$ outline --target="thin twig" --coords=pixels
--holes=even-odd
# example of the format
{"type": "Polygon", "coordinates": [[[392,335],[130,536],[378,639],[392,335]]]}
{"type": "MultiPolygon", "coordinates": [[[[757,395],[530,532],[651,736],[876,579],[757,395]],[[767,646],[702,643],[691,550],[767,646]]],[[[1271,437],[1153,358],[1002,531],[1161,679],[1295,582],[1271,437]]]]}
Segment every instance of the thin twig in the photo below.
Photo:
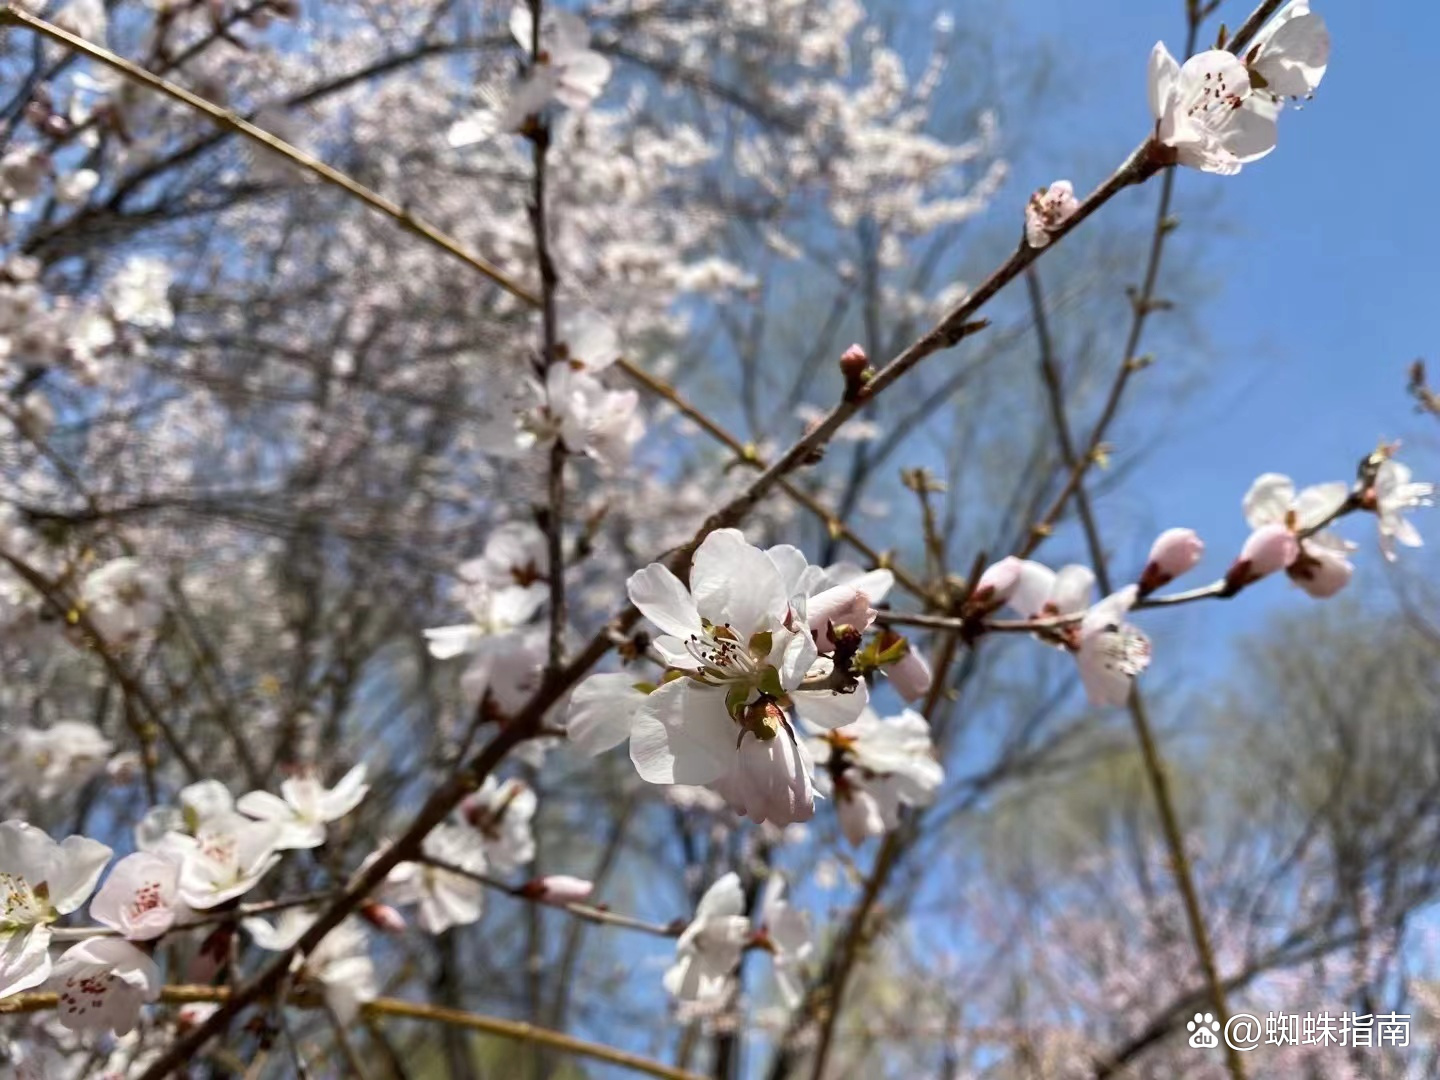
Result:
{"type": "Polygon", "coordinates": [[[236,114],[150,72],[144,68],[11,4],[0,9],[0,24],[21,25],[63,44],[115,70],[130,80],[169,97],[204,115],[220,127],[241,135],[264,148],[285,158],[301,168],[393,219],[409,232],[443,249],[513,295],[532,304],[539,304],[534,295],[490,263],[466,250],[437,229],[406,209],[323,162],[236,114]]]}

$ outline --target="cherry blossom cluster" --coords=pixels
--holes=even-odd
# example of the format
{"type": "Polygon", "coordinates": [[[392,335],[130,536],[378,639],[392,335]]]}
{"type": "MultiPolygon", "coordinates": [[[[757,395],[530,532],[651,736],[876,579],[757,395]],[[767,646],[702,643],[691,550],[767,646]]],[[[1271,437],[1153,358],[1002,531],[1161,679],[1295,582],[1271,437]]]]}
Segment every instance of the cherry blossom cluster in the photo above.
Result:
{"type": "MultiPolygon", "coordinates": [[[[966,290],[900,286],[897,273],[925,237],[978,216],[1005,178],[994,113],[981,114],[973,138],[949,143],[929,134],[951,28],[937,23],[934,50],[918,80],[851,2],[722,3],[714,12],[615,1],[585,13],[509,6],[503,60],[481,59],[464,119],[443,121],[451,102],[405,102],[407,89],[336,93],[343,125],[376,150],[366,164],[382,183],[410,174],[413,143],[388,147],[396,116],[418,112],[445,164],[412,182],[428,213],[514,275],[553,258],[536,314],[518,285],[493,301],[483,335],[469,324],[475,298],[430,251],[393,250],[343,210],[317,248],[271,260],[276,294],[326,294],[336,268],[379,266],[321,318],[300,304],[251,321],[256,284],[201,265],[182,283],[166,258],[132,253],[94,282],[68,275],[61,253],[24,254],[90,221],[182,139],[185,119],[111,74],[58,71],[25,106],[22,138],[0,158],[5,260],[0,266],[0,367],[27,514],[0,504],[0,632],[32,656],[63,639],[100,659],[134,711],[132,663],[160,653],[187,589],[279,611],[305,591],[257,584],[295,549],[216,527],[206,568],[112,528],[101,547],[39,534],[49,504],[63,525],[131,497],[184,500],[203,458],[217,474],[288,483],[249,494],[260,521],[276,489],[299,504],[298,536],[329,516],[338,535],[364,518],[361,495],[385,489],[391,539],[458,567],[450,600],[466,620],[406,635],[455,671],[474,723],[503,733],[559,680],[571,637],[643,549],[682,552],[629,573],[625,593],[649,628],[615,635],[621,666],[563,685],[523,740],[599,756],[624,745],[641,781],[773,827],[807,823],[828,799],[851,846],[888,834],[939,797],[946,776],[929,720],[941,689],[891,601],[895,571],[810,558],[793,544],[754,545],[736,528],[693,529],[737,479],[684,481],[644,437],[673,413],[644,414],[638,390],[621,384],[627,343],[644,343],[667,372],[696,328],[760,286],[750,264],[723,255],[730,206],[749,201],[765,258],[797,267],[823,263],[843,293],[858,277],[853,239],[873,264],[875,303],[911,315],[949,311],[966,290]],[[745,106],[724,147],[651,108],[713,44],[747,71],[782,55],[800,70],[745,106]],[[157,433],[149,456],[101,424],[70,454],[107,482],[76,491],[70,461],[51,447],[52,398],[78,413],[144,415],[157,433]],[[252,378],[285,388],[270,407],[226,397],[252,378]],[[479,557],[462,513],[484,498],[489,529],[479,557]],[[238,417],[255,424],[216,449],[206,436],[238,417]],[[890,690],[912,707],[882,718],[870,699],[890,690]],[[549,508],[531,490],[545,465],[556,470],[549,508]],[[617,56],[663,77],[625,82],[617,56]],[[315,373],[290,370],[309,349],[325,356],[315,373]],[[184,388],[151,417],[155,386],[184,388]],[[407,445],[434,438],[447,454],[409,455],[407,445]],[[726,193],[706,215],[687,209],[719,188],[726,193]],[[649,449],[661,464],[629,469],[649,449]]],[[[0,998],[49,986],[64,1029],[127,1035],[162,991],[160,939],[187,943],[190,980],[215,980],[239,929],[257,949],[280,954],[346,1025],[380,992],[368,928],[438,934],[479,921],[488,889],[600,919],[586,879],[558,874],[507,884],[535,861],[536,790],[487,773],[392,868],[381,845],[360,867],[384,878],[315,945],[298,952],[322,908],[284,899],[244,904],[291,852],[322,849],[369,792],[365,765],[326,786],[314,769],[239,796],[203,771],[139,821],[130,855],[80,835],[58,841],[20,819],[0,823],[0,998]],[[92,926],[60,926],[87,905],[92,926]]],[[[1091,704],[1120,707],[1151,660],[1151,641],[1129,620],[1143,609],[1240,591],[1280,571],[1313,597],[1331,597],[1350,581],[1354,545],[1328,530],[1344,514],[1375,513],[1385,558],[1421,539],[1406,515],[1434,495],[1385,446],[1362,463],[1358,481],[1297,489],[1287,476],[1263,474],[1242,501],[1251,534],[1221,580],[1190,595],[1159,592],[1201,563],[1205,545],[1193,529],[1166,529],[1135,580],[1097,600],[1093,571],[1010,556],[985,569],[941,617],[969,648],[990,632],[1021,631],[1072,656],[1091,704]]],[[[1214,48],[1179,62],[1159,43],[1150,57],[1147,165],[1230,174],[1274,150],[1283,104],[1312,96],[1328,67],[1329,34],[1304,0],[1291,0],[1240,55],[1214,48]]],[[[205,43],[258,33],[291,5],[277,2],[240,12],[223,3],[174,5],[155,19],[151,59],[300,145],[307,134],[290,116],[313,62],[386,62],[386,36],[321,25],[317,59],[270,47],[238,67],[209,58],[205,43]],[[296,92],[268,113],[270,82],[296,92]]],[[[715,879],[682,929],[662,985],[690,1017],[733,1006],[745,950],[768,952],[782,1001],[799,1005],[815,948],[809,915],[785,897],[785,877],[771,867],[752,902],[734,871],[715,879]]],[[[5,732],[6,784],[41,802],[86,785],[145,779],[159,791],[150,718],[137,721],[134,750],[115,732],[70,716],[5,732]]],[[[1062,179],[1028,199],[1021,255],[1033,256],[1062,236],[1083,204],[1062,179]]],[[[238,198],[213,210],[220,229],[240,246],[271,230],[267,209],[238,198]]],[[[104,41],[109,17],[100,0],[70,0],[55,19],[82,39],[104,41]]],[[[281,616],[263,616],[239,653],[273,659],[292,647],[281,616]]],[[[856,346],[841,359],[846,407],[863,401],[877,374],[856,346]]],[[[303,188],[285,160],[256,151],[246,182],[303,188]]],[[[376,546],[362,566],[402,593],[410,583],[376,546]]],[[[303,710],[277,707],[263,722],[303,729],[303,710]]],[[[798,403],[807,435],[825,428],[826,411],[798,403]]],[[[840,438],[873,438],[874,424],[848,418],[840,438]]],[[[766,523],[785,528],[787,511],[765,507],[766,523]]],[[[398,12],[396,35],[425,12],[398,12]]],[[[746,467],[771,452],[746,445],[746,467]]]]}
{"type": "Polygon", "coordinates": [[[1096,576],[1085,566],[1069,565],[1055,571],[1037,562],[1010,557],[984,570],[966,605],[970,632],[984,633],[988,616],[1006,606],[1024,622],[1003,629],[1032,629],[1038,639],[1073,654],[1090,703],[1105,706],[1124,705],[1132,682],[1151,662],[1151,641],[1126,619],[1134,608],[1162,605],[1180,600],[1232,596],[1261,579],[1283,571],[1304,592],[1319,599],[1335,596],[1349,581],[1355,568],[1348,558],[1357,546],[1328,530],[1330,523],[1352,512],[1371,512],[1376,516],[1381,550],[1387,560],[1395,560],[1395,543],[1419,547],[1422,538],[1406,515],[1413,509],[1432,505],[1435,484],[1413,481],[1410,468],[1394,458],[1398,445],[1385,445],[1362,461],[1354,485],[1341,481],[1315,485],[1298,492],[1291,478],[1274,472],[1259,476],[1241,500],[1245,519],[1252,531],[1222,579],[1211,586],[1181,597],[1154,596],[1157,590],[1198,566],[1206,548],[1195,530],[1184,528],[1167,529],[1155,540],[1139,579],[1096,603],[1090,599],[1096,576]]]}

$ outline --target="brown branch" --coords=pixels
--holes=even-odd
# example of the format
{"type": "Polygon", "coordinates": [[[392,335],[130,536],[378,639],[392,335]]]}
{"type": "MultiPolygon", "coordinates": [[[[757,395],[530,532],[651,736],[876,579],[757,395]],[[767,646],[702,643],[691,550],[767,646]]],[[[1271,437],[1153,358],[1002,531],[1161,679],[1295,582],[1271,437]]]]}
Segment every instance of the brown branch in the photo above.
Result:
{"type": "Polygon", "coordinates": [[[0,10],[0,24],[21,25],[61,43],[118,72],[128,79],[169,97],[204,115],[219,127],[240,135],[284,158],[394,220],[411,233],[444,250],[513,295],[534,304],[539,302],[531,293],[487,261],[467,251],[447,236],[403,207],[240,116],[150,72],[144,68],[87,41],[10,3],[0,10]]]}

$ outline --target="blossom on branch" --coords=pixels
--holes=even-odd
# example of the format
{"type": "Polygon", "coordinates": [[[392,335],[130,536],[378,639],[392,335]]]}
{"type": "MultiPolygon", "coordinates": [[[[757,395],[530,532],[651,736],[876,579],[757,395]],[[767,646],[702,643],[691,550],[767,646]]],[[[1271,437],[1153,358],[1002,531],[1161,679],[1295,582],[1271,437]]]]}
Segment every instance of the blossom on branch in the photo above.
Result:
{"type": "Polygon", "coordinates": [[[1267,99],[1252,94],[1249,75],[1243,63],[1228,51],[1213,49],[1196,54],[1180,65],[1159,41],[1151,53],[1149,68],[1149,99],[1159,144],[1173,151],[1177,163],[1224,175],[1238,173],[1244,164],[1258,159],[1273,151],[1277,136],[1274,105],[1267,99]]]}
{"type": "MultiPolygon", "coordinates": [[[[359,1015],[361,1006],[379,995],[379,981],[368,950],[367,938],[360,924],[355,919],[346,919],[329,932],[315,947],[305,954],[299,973],[301,980],[319,983],[327,1004],[343,1024],[353,1023],[359,1015]]],[[[245,918],[240,923],[257,946],[268,951],[284,951],[295,945],[315,921],[315,914],[298,908],[283,910],[274,924],[258,917],[245,918]]]]}
{"type": "Polygon", "coordinates": [[[806,820],[813,814],[812,765],[784,710],[792,704],[813,722],[829,728],[853,719],[864,705],[863,683],[845,679],[832,660],[820,658],[807,616],[806,590],[823,580],[795,549],[762,550],[746,543],[739,531],[724,528],[708,535],[693,557],[689,590],[666,566],[654,563],[629,579],[630,600],[663,632],[652,646],[675,675],[646,696],[631,724],[630,753],[642,778],[656,784],[706,784],[723,795],[736,811],[777,825],[806,820]]]}
{"type": "Polygon", "coordinates": [[[930,806],[944,778],[944,770],[936,757],[928,722],[918,711],[907,709],[898,715],[882,719],[868,708],[855,722],[811,738],[811,751],[824,766],[820,775],[832,787],[842,831],[850,843],[857,846],[870,836],[879,836],[899,825],[901,806],[930,806]]]}
{"type": "Polygon", "coordinates": [[[711,885],[698,904],[695,916],[676,942],[676,959],[664,976],[663,985],[672,996],[683,1001],[714,1003],[723,999],[730,989],[750,932],[750,921],[745,915],[745,899],[737,875],[732,872],[724,875],[711,885]]]}
{"type": "Polygon", "coordinates": [[[202,822],[193,836],[171,831],[161,841],[158,850],[172,854],[181,859],[180,894],[185,903],[196,909],[207,910],[240,896],[252,889],[281,859],[277,845],[283,830],[277,823],[255,821],[232,811],[219,814],[202,822]]]}
{"type": "Polygon", "coordinates": [[[1433,505],[1431,497],[1434,493],[1435,484],[1414,481],[1409,467],[1387,456],[1376,471],[1373,487],[1373,499],[1379,532],[1381,552],[1388,561],[1396,560],[1395,543],[1411,547],[1421,546],[1423,542],[1417,529],[1404,515],[1407,510],[1433,505]]]}
{"type": "MultiPolygon", "coordinates": [[[[512,130],[520,126],[528,116],[538,113],[552,100],[572,109],[586,109],[600,94],[610,77],[612,65],[608,58],[589,48],[590,34],[583,18],[571,12],[552,10],[545,13],[540,28],[540,52],[532,61],[531,71],[508,103],[501,125],[503,130],[512,130]]],[[[533,46],[535,31],[532,12],[525,0],[519,0],[512,9],[509,24],[514,40],[529,54],[533,46]]]]}
{"type": "Polygon", "coordinates": [[[1138,583],[1140,595],[1145,596],[1191,570],[1199,563],[1204,551],[1204,543],[1194,530],[1186,528],[1170,528],[1161,533],[1154,542],[1138,583]]]}
{"type": "Polygon", "coordinates": [[[1074,214],[1079,207],[1071,182],[1067,180],[1057,180],[1046,189],[1042,188],[1033,193],[1027,204],[1025,212],[1025,242],[1032,248],[1044,248],[1051,240],[1050,234],[1074,214]]]}
{"type": "Polygon", "coordinates": [[[51,975],[50,926],[61,917],[79,908],[91,894],[113,851],[106,845],[75,834],[58,844],[44,832],[17,819],[0,823],[0,999],[37,986],[51,975]]]}
{"type": "Polygon", "coordinates": [[[237,801],[236,808],[249,817],[274,823],[281,829],[275,846],[280,850],[309,849],[321,846],[326,840],[326,825],[340,819],[356,808],[369,790],[365,783],[366,767],[362,764],[351,769],[331,788],[326,788],[312,769],[281,782],[281,796],[262,791],[248,792],[237,801]]]}
{"type": "Polygon", "coordinates": [[[182,862],[176,855],[142,851],[127,856],[117,862],[90,904],[90,914],[94,919],[130,940],[151,940],[165,934],[188,910],[178,894],[182,862]]]}
{"type": "Polygon", "coordinates": [[[480,789],[461,802],[460,812],[465,821],[479,833],[487,864],[500,873],[510,873],[531,862],[535,856],[535,843],[531,826],[537,807],[535,791],[527,784],[516,778],[500,781],[488,775],[480,789]]]}
{"type": "Polygon", "coordinates": [[[159,968],[149,956],[127,940],[109,937],[96,937],[80,942],[63,953],[55,963],[51,981],[60,996],[56,1014],[63,1027],[80,1032],[127,1034],[137,1025],[142,1004],[158,1000],[162,984],[159,968]]]}
{"type": "Polygon", "coordinates": [[[422,856],[435,862],[404,862],[392,868],[383,890],[383,899],[398,906],[417,905],[419,925],[428,933],[439,934],[454,926],[470,924],[479,919],[483,909],[484,885],[470,875],[485,873],[486,859],[480,837],[472,828],[443,823],[428,834],[422,844],[422,856]]]}
{"type": "Polygon", "coordinates": [[[1340,513],[1349,498],[1349,487],[1340,481],[1311,486],[1297,493],[1291,478],[1277,473],[1265,473],[1255,480],[1242,502],[1246,522],[1255,530],[1226,579],[1240,586],[1283,568],[1294,583],[1314,598],[1332,597],[1349,582],[1354,568],[1347,556],[1356,546],[1321,527],[1340,513]],[[1287,541],[1283,534],[1288,532],[1294,538],[1287,541]]]}
{"type": "Polygon", "coordinates": [[[1290,0],[1260,31],[1245,54],[1251,84],[1256,94],[1264,94],[1279,103],[1284,99],[1306,99],[1312,96],[1322,80],[1328,65],[1330,38],[1323,18],[1311,11],[1308,0],[1290,0]]]}

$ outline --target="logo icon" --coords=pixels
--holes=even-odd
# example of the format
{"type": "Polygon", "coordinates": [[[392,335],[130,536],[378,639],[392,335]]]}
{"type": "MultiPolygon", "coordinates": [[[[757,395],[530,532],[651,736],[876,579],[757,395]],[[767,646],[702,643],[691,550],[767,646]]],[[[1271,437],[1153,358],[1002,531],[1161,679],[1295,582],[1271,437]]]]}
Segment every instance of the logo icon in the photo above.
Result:
{"type": "Polygon", "coordinates": [[[1197,1012],[1187,1024],[1187,1030],[1191,1032],[1188,1043],[1192,1048],[1215,1048],[1220,1044],[1217,1035],[1221,1026],[1211,1013],[1202,1014],[1197,1012]]]}

